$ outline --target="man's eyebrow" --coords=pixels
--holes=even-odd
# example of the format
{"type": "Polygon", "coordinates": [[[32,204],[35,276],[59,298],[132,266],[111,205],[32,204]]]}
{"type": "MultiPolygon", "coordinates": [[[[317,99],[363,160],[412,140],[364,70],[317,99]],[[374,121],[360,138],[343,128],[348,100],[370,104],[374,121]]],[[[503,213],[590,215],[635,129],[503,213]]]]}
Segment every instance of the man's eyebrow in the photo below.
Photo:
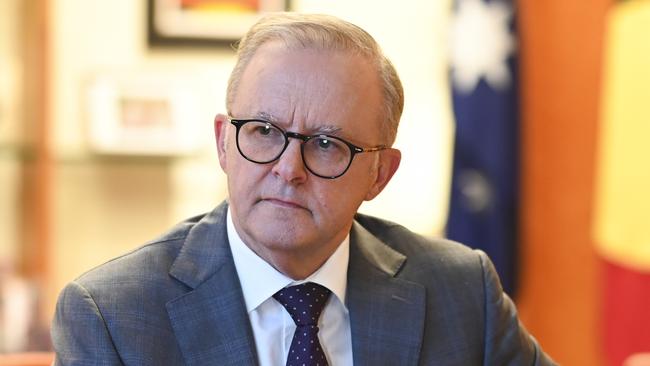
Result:
{"type": "Polygon", "coordinates": [[[277,123],[278,121],[273,115],[267,112],[261,111],[260,111],[255,114],[255,118],[259,118],[270,122],[274,122],[277,123]]]}

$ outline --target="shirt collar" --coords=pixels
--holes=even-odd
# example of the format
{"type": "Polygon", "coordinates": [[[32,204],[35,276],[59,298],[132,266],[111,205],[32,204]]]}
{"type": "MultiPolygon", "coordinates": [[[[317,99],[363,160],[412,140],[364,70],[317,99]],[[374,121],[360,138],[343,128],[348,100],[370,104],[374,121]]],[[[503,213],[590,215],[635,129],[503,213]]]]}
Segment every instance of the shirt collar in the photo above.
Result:
{"type": "Polygon", "coordinates": [[[347,284],[347,271],[349,259],[349,233],[336,250],[323,265],[305,280],[295,281],[278,271],[249,248],[242,240],[235,228],[232,219],[230,208],[227,213],[227,234],[235,265],[242,289],[248,313],[255,309],[279,290],[285,287],[306,282],[312,282],[317,283],[329,289],[339,300],[341,304],[345,304],[345,296],[347,284]]]}

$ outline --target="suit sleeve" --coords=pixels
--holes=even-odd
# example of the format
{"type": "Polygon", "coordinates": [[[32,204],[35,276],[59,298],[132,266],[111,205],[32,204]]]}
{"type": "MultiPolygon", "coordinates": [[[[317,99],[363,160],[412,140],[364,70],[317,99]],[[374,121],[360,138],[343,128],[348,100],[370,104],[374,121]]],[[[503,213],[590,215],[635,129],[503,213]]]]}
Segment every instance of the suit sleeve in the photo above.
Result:
{"type": "Polygon", "coordinates": [[[99,365],[103,366],[114,365],[123,365],[112,341],[107,326],[97,305],[88,291],[80,284],[73,282],[66,286],[60,295],[57,303],[55,315],[52,324],[51,334],[56,356],[54,365],[59,366],[86,365],[99,365]]]}
{"type": "Polygon", "coordinates": [[[493,265],[485,253],[477,250],[482,265],[485,294],[485,340],[484,365],[525,365],[538,366],[557,365],[551,358],[542,351],[538,343],[528,332],[518,318],[515,306],[511,299],[504,293],[493,265]]]}

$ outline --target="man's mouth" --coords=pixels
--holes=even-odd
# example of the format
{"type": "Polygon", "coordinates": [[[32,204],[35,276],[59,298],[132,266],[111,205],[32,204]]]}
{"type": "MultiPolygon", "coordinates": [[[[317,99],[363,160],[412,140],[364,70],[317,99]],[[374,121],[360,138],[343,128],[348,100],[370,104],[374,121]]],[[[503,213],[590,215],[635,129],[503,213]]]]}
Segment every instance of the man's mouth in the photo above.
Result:
{"type": "Polygon", "coordinates": [[[307,209],[304,206],[294,201],[286,199],[274,198],[264,198],[260,200],[260,201],[269,203],[280,207],[296,209],[307,209]]]}

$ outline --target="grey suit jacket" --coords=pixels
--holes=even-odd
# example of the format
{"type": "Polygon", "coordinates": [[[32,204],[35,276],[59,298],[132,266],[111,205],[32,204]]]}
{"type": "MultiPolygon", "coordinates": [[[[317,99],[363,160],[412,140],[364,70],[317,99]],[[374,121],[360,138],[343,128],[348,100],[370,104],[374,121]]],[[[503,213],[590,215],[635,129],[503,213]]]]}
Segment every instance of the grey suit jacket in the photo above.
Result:
{"type": "MultiPolygon", "coordinates": [[[[257,365],[257,358],[253,335],[226,234],[226,204],[222,204],[209,214],[185,221],[162,237],[132,252],[108,262],[86,273],[68,285],[60,295],[52,328],[52,337],[59,365],[257,365]]],[[[426,239],[396,224],[358,214],[351,233],[347,297],[351,326],[354,365],[548,365],[553,364],[519,322],[512,301],[503,293],[491,262],[484,253],[447,241],[426,239]]]]}

